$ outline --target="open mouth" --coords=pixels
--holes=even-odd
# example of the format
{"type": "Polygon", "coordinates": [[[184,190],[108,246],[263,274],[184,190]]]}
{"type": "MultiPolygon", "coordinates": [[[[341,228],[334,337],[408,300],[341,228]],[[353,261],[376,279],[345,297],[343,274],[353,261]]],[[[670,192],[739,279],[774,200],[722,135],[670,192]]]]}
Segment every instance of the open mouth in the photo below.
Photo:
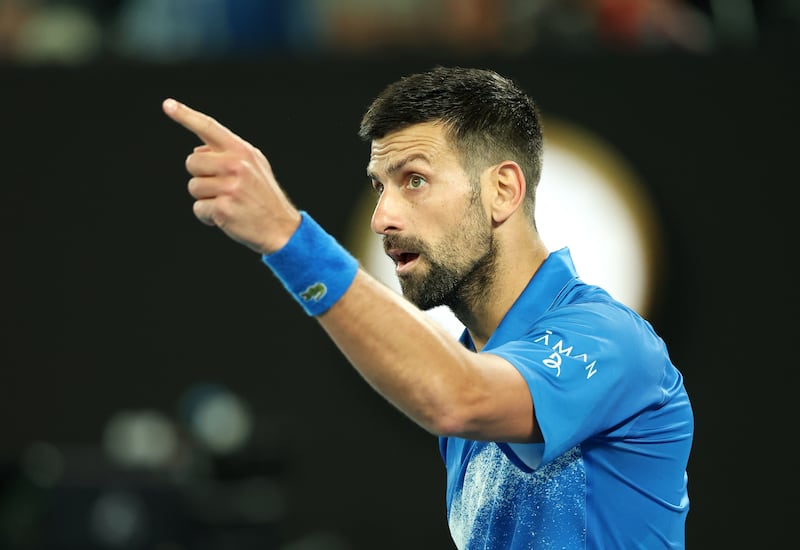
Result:
{"type": "Polygon", "coordinates": [[[405,270],[419,258],[419,253],[394,249],[389,249],[387,253],[395,263],[398,272],[405,270]]]}

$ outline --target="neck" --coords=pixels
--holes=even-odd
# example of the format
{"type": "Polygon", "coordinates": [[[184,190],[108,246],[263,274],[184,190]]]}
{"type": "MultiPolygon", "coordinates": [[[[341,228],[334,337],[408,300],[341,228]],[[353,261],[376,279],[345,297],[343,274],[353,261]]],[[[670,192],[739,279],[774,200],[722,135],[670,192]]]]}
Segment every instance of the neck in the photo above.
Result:
{"type": "Polygon", "coordinates": [[[527,239],[523,246],[508,247],[499,246],[493,261],[483,269],[477,270],[465,285],[456,302],[448,305],[454,314],[469,332],[477,351],[481,350],[547,257],[549,252],[538,236],[534,234],[532,238],[527,239]]]}

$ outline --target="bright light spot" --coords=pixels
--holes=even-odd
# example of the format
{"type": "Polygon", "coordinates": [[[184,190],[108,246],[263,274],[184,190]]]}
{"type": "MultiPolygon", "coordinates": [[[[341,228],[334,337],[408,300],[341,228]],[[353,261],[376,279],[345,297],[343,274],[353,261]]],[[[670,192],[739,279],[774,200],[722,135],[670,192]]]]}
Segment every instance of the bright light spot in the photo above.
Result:
{"type": "Polygon", "coordinates": [[[605,144],[574,129],[551,132],[555,138],[545,143],[546,156],[541,180],[537,195],[537,225],[545,243],[551,251],[568,246],[581,279],[588,283],[602,286],[616,298],[643,314],[647,308],[652,282],[651,246],[653,214],[640,186],[605,144]]]}
{"type": "Polygon", "coordinates": [[[90,529],[96,540],[100,542],[105,546],[116,548],[129,548],[138,547],[147,534],[148,524],[145,507],[141,499],[132,493],[124,491],[112,491],[100,495],[92,507],[89,519],[90,529]]]}
{"type": "Polygon", "coordinates": [[[171,459],[177,448],[177,439],[172,422],[161,412],[150,410],[140,411],[122,411],[117,413],[108,421],[104,433],[103,442],[106,451],[113,460],[122,466],[154,468],[163,466],[171,459]]]}
{"type": "Polygon", "coordinates": [[[245,444],[252,431],[252,419],[248,410],[243,401],[235,394],[223,387],[211,384],[201,384],[189,390],[184,399],[185,416],[192,434],[209,450],[215,453],[222,454],[231,453],[245,444]]]}

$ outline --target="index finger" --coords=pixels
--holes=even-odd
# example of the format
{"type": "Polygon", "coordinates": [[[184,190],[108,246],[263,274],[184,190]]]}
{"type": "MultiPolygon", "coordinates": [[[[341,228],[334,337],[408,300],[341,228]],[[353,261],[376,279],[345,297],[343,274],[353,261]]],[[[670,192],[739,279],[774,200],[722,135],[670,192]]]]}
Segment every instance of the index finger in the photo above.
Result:
{"type": "Polygon", "coordinates": [[[211,117],[171,98],[163,100],[162,107],[163,111],[173,120],[195,134],[205,143],[214,149],[223,150],[239,143],[240,139],[237,135],[211,117]]]}

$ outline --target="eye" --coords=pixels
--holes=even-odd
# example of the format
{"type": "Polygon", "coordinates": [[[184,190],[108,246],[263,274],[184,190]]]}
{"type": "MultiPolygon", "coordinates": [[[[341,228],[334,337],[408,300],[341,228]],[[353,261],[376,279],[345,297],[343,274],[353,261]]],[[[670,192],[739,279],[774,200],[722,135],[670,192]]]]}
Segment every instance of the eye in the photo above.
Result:
{"type": "Polygon", "coordinates": [[[407,183],[407,187],[410,189],[417,189],[425,185],[426,181],[424,177],[415,174],[410,176],[407,183]]]}
{"type": "Polygon", "coordinates": [[[383,184],[375,180],[371,180],[371,185],[372,187],[374,192],[379,195],[383,192],[384,188],[383,184]]]}

